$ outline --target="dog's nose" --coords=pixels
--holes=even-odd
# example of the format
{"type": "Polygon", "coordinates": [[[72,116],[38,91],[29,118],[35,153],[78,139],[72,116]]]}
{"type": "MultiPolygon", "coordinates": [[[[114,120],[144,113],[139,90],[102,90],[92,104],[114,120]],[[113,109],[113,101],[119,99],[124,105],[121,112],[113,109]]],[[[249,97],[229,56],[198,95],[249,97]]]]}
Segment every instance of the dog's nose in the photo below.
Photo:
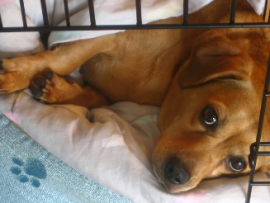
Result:
{"type": "Polygon", "coordinates": [[[170,158],[165,167],[164,172],[164,178],[170,183],[176,185],[183,184],[189,181],[190,177],[189,173],[185,170],[181,164],[179,159],[177,157],[173,157],[171,158],[170,158]]]}

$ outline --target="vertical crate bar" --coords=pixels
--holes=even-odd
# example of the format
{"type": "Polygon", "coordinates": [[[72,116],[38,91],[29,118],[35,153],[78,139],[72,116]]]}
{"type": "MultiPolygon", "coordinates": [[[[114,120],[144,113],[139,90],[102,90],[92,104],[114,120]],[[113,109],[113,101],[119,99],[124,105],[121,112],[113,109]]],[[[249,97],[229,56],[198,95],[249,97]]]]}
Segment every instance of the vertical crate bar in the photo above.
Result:
{"type": "Polygon", "coordinates": [[[69,28],[70,26],[69,11],[68,4],[67,0],[64,0],[64,5],[65,13],[66,23],[69,28]]]}
{"type": "Polygon", "coordinates": [[[267,8],[268,4],[268,0],[265,0],[264,10],[263,15],[263,19],[266,20],[266,16],[269,15],[267,13],[268,9],[267,8]]]}
{"type": "Polygon", "coordinates": [[[236,0],[231,0],[231,4],[230,15],[230,24],[234,24],[235,22],[235,18],[236,4],[236,0]]]}
{"type": "Polygon", "coordinates": [[[0,29],[3,28],[2,18],[1,17],[1,13],[0,15],[0,29]]]}
{"type": "Polygon", "coordinates": [[[24,1],[22,0],[20,0],[21,13],[23,25],[23,27],[25,27],[26,29],[27,25],[26,16],[25,12],[24,1]]]}
{"type": "Polygon", "coordinates": [[[89,12],[90,16],[91,26],[95,26],[96,24],[95,14],[93,0],[88,0],[89,12]]]}
{"type": "Polygon", "coordinates": [[[141,8],[141,1],[140,0],[136,0],[136,11],[137,25],[142,25],[142,21],[141,8]]]}
{"type": "Polygon", "coordinates": [[[183,3],[183,24],[188,24],[188,4],[189,4],[188,0],[184,0],[183,3]]]}
{"type": "Polygon", "coordinates": [[[48,17],[46,4],[45,0],[41,0],[41,7],[43,16],[44,26],[46,27],[50,26],[49,25],[48,17]]]}
{"type": "Polygon", "coordinates": [[[256,144],[252,147],[256,147],[255,148],[250,150],[255,152],[249,155],[251,156],[249,161],[250,163],[251,170],[248,188],[247,194],[246,203],[249,203],[250,201],[251,194],[252,190],[252,185],[254,178],[255,171],[256,165],[259,149],[262,132],[264,119],[265,112],[266,108],[266,104],[267,100],[269,87],[270,75],[270,55],[269,58],[267,70],[267,74],[266,74],[264,90],[260,113],[259,122],[256,140],[256,144]]]}
{"type": "Polygon", "coordinates": [[[270,23],[270,8],[269,1],[267,0],[265,0],[264,16],[264,20],[269,23],[270,23]]]}

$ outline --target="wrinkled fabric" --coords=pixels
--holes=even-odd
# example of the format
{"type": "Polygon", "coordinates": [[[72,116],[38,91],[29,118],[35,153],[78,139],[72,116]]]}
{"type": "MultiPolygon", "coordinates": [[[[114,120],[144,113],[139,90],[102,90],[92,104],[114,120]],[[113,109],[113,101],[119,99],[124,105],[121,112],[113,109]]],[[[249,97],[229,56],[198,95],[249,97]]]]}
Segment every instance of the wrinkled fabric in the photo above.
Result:
{"type": "MultiPolygon", "coordinates": [[[[230,179],[231,178],[222,178],[214,180],[204,181],[195,189],[178,195],[172,194],[168,194],[162,185],[160,185],[154,176],[151,165],[151,155],[156,141],[160,135],[157,124],[159,108],[147,105],[140,105],[130,102],[120,102],[108,107],[98,108],[90,110],[83,107],[71,105],[44,105],[34,100],[29,94],[28,90],[8,95],[1,95],[0,100],[1,104],[0,111],[8,117],[29,136],[55,156],[59,158],[80,173],[103,186],[115,192],[136,203],[154,203],[158,202],[167,203],[209,203],[224,202],[238,203],[244,201],[249,177],[248,176],[230,179]]],[[[17,164],[12,161],[12,157],[18,158],[25,162],[30,158],[37,158],[40,149],[33,148],[26,143],[25,139],[15,135],[12,136],[13,142],[17,144],[16,148],[22,148],[25,152],[27,156],[22,157],[23,151],[10,153],[10,150],[6,150],[7,146],[6,140],[10,133],[1,133],[1,149],[3,154],[0,156],[0,160],[8,158],[9,163],[7,168],[17,164]],[[29,149],[32,149],[29,155],[29,149]],[[29,148],[21,146],[29,146],[29,148]]],[[[266,202],[270,200],[268,187],[254,187],[252,195],[254,202],[266,202]]],[[[4,186],[6,185],[5,181],[9,181],[11,174],[14,181],[18,178],[8,170],[4,170],[1,175],[9,174],[8,179],[4,179],[4,186]]],[[[263,174],[257,174],[256,178],[266,182],[269,179],[263,174]]],[[[58,166],[56,162],[51,165],[51,167],[61,171],[62,166],[58,166]]],[[[69,187],[65,181],[61,187],[69,187]]],[[[21,186],[25,185],[17,181],[21,186]]],[[[9,193],[7,189],[5,192],[9,193]]]]}
{"type": "Polygon", "coordinates": [[[131,201],[91,180],[76,171],[35,142],[23,132],[19,130],[16,126],[1,114],[0,115],[0,161],[1,165],[0,170],[0,202],[3,203],[84,203],[131,203],[131,201]]]}

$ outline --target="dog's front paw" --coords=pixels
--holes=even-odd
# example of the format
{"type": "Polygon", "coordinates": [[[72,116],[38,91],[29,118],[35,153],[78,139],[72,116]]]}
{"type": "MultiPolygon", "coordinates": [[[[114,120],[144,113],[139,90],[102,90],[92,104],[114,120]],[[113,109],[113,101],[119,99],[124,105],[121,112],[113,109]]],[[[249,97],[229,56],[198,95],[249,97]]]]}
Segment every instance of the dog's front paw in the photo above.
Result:
{"type": "Polygon", "coordinates": [[[28,74],[27,69],[21,68],[22,66],[18,65],[19,61],[16,59],[17,60],[10,59],[3,59],[5,60],[0,60],[0,94],[4,94],[13,92],[24,89],[28,87],[30,83],[30,79],[28,74]]]}

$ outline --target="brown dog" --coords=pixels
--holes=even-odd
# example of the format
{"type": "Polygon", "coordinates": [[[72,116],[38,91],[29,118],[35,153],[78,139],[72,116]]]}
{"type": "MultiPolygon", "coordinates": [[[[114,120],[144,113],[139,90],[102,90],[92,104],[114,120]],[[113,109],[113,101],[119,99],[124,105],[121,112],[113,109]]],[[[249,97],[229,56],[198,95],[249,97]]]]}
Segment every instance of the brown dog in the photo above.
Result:
{"type": "MultiPolygon", "coordinates": [[[[144,104],[161,105],[159,124],[162,135],[157,143],[153,153],[153,169],[159,181],[172,193],[185,191],[195,187],[202,179],[217,177],[223,175],[237,175],[246,174],[251,170],[247,167],[250,144],[255,141],[261,102],[263,87],[270,48],[270,30],[266,28],[236,28],[234,29],[206,30],[199,29],[191,30],[152,30],[130,31],[104,36],[97,38],[63,44],[53,50],[42,52],[32,56],[3,60],[0,72],[0,93],[8,93],[27,88],[33,79],[31,87],[34,96],[44,102],[49,103],[69,103],[81,105],[88,107],[97,107],[111,103],[126,100],[144,104]],[[64,76],[69,74],[83,64],[81,71],[88,86],[82,88],[74,82],[68,81],[56,75],[64,76]],[[46,72],[47,68],[54,72],[46,72]]],[[[189,23],[204,23],[229,22],[230,0],[216,0],[201,10],[189,16],[189,23]]],[[[236,17],[236,22],[262,22],[261,17],[257,16],[245,1],[238,1],[236,17]]],[[[264,156],[257,161],[257,169],[263,171],[270,170],[270,160],[264,156]]],[[[182,23],[182,17],[157,21],[153,23],[182,23]]],[[[266,135],[269,131],[269,120],[267,118],[262,138],[266,141],[266,135]]]]}

